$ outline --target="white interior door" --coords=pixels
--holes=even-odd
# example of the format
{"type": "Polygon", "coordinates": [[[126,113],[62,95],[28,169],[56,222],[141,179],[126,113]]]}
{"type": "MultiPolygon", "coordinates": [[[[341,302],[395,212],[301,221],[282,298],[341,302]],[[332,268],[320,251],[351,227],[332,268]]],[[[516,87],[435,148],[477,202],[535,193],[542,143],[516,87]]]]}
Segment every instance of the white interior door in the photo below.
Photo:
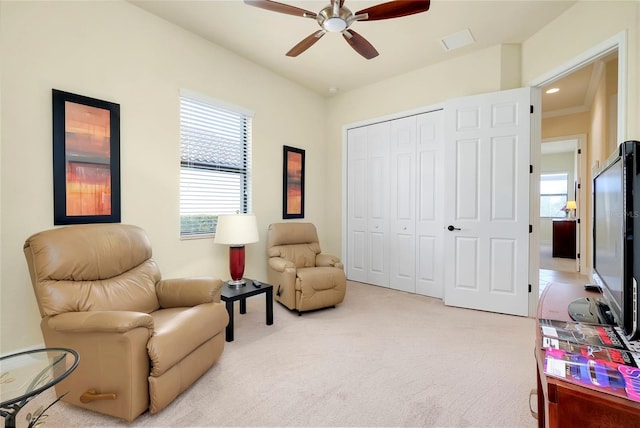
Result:
{"type": "Polygon", "coordinates": [[[463,307],[524,316],[528,314],[529,194],[530,113],[531,92],[529,88],[519,89],[449,100],[445,105],[445,197],[444,208],[445,223],[449,228],[444,232],[445,272],[445,304],[463,307]]]}
{"type": "Polygon", "coordinates": [[[390,221],[390,274],[389,287],[396,289],[409,292],[416,292],[416,251],[415,247],[416,187],[416,115],[390,121],[390,221]]]}

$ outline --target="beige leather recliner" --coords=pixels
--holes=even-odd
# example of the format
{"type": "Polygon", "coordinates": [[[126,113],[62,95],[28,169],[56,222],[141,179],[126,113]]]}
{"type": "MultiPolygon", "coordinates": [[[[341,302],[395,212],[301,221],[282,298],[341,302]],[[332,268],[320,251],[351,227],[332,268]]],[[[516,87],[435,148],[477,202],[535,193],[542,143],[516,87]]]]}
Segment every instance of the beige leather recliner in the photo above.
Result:
{"type": "Polygon", "coordinates": [[[274,299],[287,307],[300,313],[307,311],[334,306],[342,302],[346,291],[346,279],[343,265],[338,257],[322,254],[315,226],[311,223],[288,222],[271,224],[268,229],[267,240],[268,268],[268,279],[274,288],[274,299]]]}
{"type": "Polygon", "coordinates": [[[68,392],[63,400],[71,404],[130,421],[148,409],[152,414],[160,411],[201,376],[217,361],[224,349],[228,313],[220,300],[221,280],[210,278],[174,279],[163,280],[152,255],[150,242],[145,232],[137,226],[120,224],[91,224],[58,228],[34,234],[25,241],[24,251],[42,320],[41,327],[46,347],[64,347],[76,350],[80,357],[78,366],[72,374],[56,386],[58,395],[68,392]]]}

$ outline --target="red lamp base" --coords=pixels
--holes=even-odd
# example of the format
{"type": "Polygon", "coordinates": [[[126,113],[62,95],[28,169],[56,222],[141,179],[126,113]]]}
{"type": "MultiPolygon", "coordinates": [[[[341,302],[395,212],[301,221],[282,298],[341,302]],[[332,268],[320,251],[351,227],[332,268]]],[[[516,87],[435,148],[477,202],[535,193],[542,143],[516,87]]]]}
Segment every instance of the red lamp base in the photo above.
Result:
{"type": "Polygon", "coordinates": [[[231,281],[228,282],[230,286],[240,287],[244,286],[246,282],[243,278],[244,271],[245,265],[245,246],[229,246],[229,257],[231,281]]]}

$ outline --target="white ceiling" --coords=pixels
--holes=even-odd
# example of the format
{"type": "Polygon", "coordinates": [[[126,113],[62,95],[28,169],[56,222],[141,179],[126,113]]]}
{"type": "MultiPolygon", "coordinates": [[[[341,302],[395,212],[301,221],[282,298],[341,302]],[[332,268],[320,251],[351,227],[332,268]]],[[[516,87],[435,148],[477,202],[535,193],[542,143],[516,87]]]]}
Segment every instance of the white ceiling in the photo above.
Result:
{"type": "MultiPolygon", "coordinates": [[[[324,96],[331,96],[330,88],[336,88],[338,92],[344,92],[478,50],[504,43],[521,43],[573,5],[575,1],[551,0],[522,0],[500,1],[474,0],[431,0],[430,11],[410,16],[378,21],[356,22],[350,27],[366,38],[381,54],[370,60],[364,59],[349,46],[340,34],[329,33],[297,58],[288,57],[284,54],[301,40],[320,28],[315,20],[266,10],[250,6],[239,0],[128,0],[151,13],[177,25],[324,96]],[[445,51],[441,38],[467,29],[472,33],[476,43],[451,51],[445,51]]],[[[587,67],[553,85],[563,85],[563,90],[554,97],[543,95],[543,112],[555,111],[566,112],[582,108],[589,99],[589,83],[592,79],[593,67],[587,67]]],[[[282,3],[317,12],[329,4],[329,0],[281,0],[282,3]]],[[[346,0],[344,5],[354,12],[385,1],[346,0]]]]}

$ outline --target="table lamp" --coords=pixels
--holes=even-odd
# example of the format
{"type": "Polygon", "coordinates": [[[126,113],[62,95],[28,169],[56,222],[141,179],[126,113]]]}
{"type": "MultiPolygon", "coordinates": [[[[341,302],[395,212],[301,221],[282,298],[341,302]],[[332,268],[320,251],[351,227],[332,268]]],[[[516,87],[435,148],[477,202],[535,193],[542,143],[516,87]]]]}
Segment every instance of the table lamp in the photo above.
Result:
{"type": "Polygon", "coordinates": [[[576,201],[572,200],[570,201],[568,201],[566,205],[566,209],[567,209],[569,214],[569,218],[574,218],[574,213],[577,208],[577,206],[576,201]]]}
{"type": "Polygon", "coordinates": [[[229,245],[229,262],[231,279],[228,283],[230,286],[238,288],[244,286],[246,282],[243,278],[245,263],[245,244],[258,242],[259,238],[256,219],[255,215],[245,214],[235,214],[233,215],[222,215],[218,216],[217,225],[214,242],[218,244],[225,244],[229,245]]]}

